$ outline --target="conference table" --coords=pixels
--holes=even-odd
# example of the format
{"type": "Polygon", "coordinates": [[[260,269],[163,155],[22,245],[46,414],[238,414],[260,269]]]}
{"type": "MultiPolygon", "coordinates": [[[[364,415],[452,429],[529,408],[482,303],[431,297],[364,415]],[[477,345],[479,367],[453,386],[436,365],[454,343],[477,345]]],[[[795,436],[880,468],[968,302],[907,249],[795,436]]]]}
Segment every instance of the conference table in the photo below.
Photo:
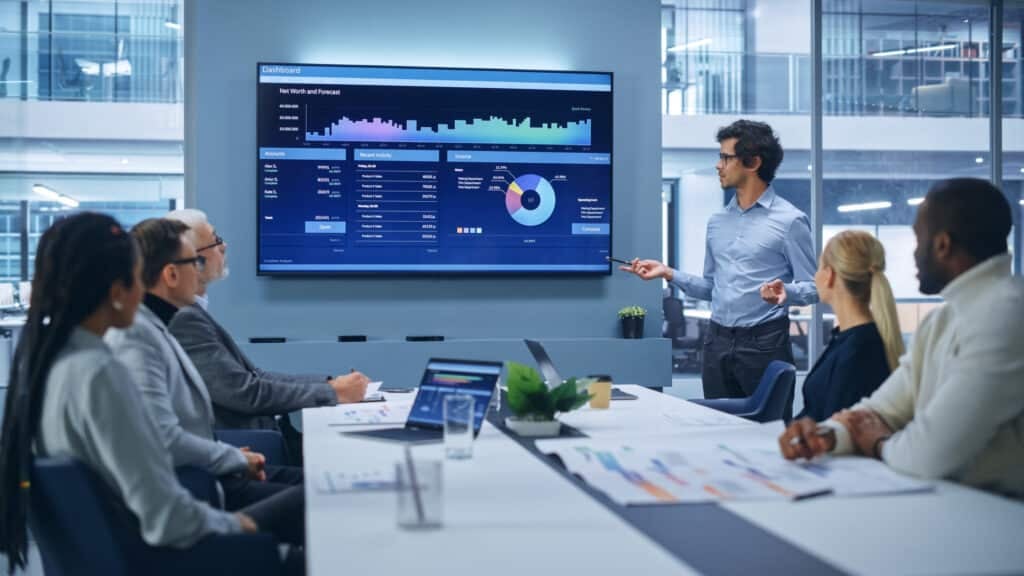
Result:
{"type": "MultiPolygon", "coordinates": [[[[390,475],[404,455],[402,445],[351,436],[344,433],[373,426],[340,426],[347,409],[344,405],[303,410],[308,572],[311,576],[342,574],[484,574],[491,576],[534,574],[575,574],[588,575],[657,574],[661,575],[762,573],[767,574],[909,574],[1024,573],[1024,503],[947,482],[937,481],[932,492],[851,498],[824,496],[797,501],[756,501],[623,507],[564,470],[553,458],[538,451],[533,442],[504,431],[500,414],[493,409],[474,444],[472,459],[443,461],[443,527],[435,530],[409,530],[398,527],[396,519],[397,494],[391,490],[329,490],[324,477],[341,474],[390,475]]],[[[581,409],[561,417],[570,433],[596,439],[708,441],[735,433],[763,434],[767,443],[782,425],[759,425],[639,386],[619,386],[639,399],[613,402],[610,410],[581,409]]],[[[413,446],[413,459],[444,459],[442,443],[413,446]]],[[[412,394],[385,393],[388,403],[397,413],[411,405],[412,394]]]]}

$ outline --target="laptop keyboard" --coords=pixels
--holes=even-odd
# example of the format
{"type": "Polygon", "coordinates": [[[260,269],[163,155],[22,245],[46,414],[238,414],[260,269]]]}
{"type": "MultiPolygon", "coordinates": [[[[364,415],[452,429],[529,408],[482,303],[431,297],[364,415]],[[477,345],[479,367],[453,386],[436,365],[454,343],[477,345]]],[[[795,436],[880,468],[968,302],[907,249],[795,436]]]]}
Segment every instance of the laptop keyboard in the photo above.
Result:
{"type": "Polygon", "coordinates": [[[347,432],[348,435],[363,436],[385,440],[401,442],[439,442],[443,440],[443,431],[441,430],[418,428],[389,428],[375,430],[347,432]]]}

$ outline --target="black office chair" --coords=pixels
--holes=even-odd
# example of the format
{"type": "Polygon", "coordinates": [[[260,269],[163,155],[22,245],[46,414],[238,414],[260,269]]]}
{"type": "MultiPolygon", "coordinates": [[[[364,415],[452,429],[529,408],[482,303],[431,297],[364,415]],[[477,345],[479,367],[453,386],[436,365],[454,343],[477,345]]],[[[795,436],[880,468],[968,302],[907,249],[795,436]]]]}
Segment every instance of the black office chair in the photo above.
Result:
{"type": "Polygon", "coordinates": [[[673,351],[673,371],[680,372],[695,365],[699,371],[700,362],[699,358],[701,343],[699,334],[689,335],[687,329],[688,323],[683,312],[683,300],[673,297],[664,297],[662,306],[664,319],[663,328],[663,337],[670,339],[673,351]]]}
{"type": "Polygon", "coordinates": [[[673,349],[677,347],[677,339],[683,336],[685,329],[685,319],[683,312],[682,301],[674,297],[664,297],[662,307],[664,320],[663,327],[663,336],[672,340],[673,349]]]}

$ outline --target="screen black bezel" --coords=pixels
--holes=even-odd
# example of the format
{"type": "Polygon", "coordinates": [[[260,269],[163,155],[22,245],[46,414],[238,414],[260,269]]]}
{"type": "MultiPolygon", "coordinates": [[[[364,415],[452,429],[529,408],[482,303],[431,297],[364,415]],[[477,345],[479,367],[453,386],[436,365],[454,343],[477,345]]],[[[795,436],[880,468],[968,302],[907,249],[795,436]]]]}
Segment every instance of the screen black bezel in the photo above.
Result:
{"type": "Polygon", "coordinates": [[[615,160],[614,149],[614,103],[614,72],[607,71],[526,69],[512,68],[481,68],[434,66],[373,65],[359,64],[272,62],[257,61],[256,66],[256,103],[257,125],[255,143],[255,159],[257,219],[255,230],[256,254],[256,277],[324,278],[337,277],[370,277],[379,276],[421,278],[440,277],[487,277],[491,276],[508,277],[536,277],[545,276],[568,277],[593,277],[610,276],[613,272],[614,263],[608,262],[607,268],[601,271],[545,270],[466,270],[456,271],[434,270],[342,270],[320,271],[307,270],[291,271],[262,271],[261,263],[260,223],[262,219],[260,195],[259,137],[260,91],[259,79],[261,66],[308,66],[405,69],[416,70],[444,70],[477,71],[599,74],[608,74],[611,83],[612,117],[609,174],[611,185],[608,209],[609,215],[609,257],[614,248],[614,164],[615,160]]]}

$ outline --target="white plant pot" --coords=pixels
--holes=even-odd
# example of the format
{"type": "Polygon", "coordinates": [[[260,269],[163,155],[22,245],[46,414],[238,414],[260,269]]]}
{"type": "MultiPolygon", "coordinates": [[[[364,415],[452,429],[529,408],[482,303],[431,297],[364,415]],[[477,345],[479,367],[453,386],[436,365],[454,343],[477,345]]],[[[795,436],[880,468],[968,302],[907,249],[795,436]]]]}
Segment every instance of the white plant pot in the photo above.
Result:
{"type": "Polygon", "coordinates": [[[507,417],[504,422],[508,428],[520,436],[527,437],[557,436],[560,432],[561,422],[557,420],[543,421],[519,419],[514,419],[511,417],[507,417]]]}

